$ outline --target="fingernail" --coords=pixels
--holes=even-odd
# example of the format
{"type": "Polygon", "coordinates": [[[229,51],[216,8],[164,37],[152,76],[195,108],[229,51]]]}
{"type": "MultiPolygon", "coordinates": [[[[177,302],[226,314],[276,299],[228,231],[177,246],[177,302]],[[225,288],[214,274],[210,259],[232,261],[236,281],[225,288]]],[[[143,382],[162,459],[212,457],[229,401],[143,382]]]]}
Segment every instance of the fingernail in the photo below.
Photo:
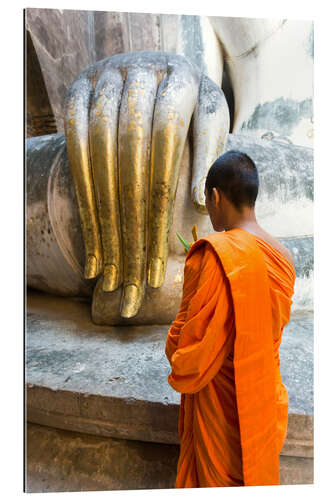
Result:
{"type": "Polygon", "coordinates": [[[106,265],[104,269],[103,284],[102,288],[104,292],[111,292],[118,288],[119,284],[118,283],[118,271],[117,266],[116,266],[112,264],[110,265],[106,265]]]}
{"type": "Polygon", "coordinates": [[[136,315],[142,303],[143,295],[140,290],[137,286],[133,284],[129,284],[124,287],[123,296],[123,300],[121,310],[121,316],[125,318],[130,318],[136,315]]]}
{"type": "Polygon", "coordinates": [[[162,259],[158,257],[156,257],[151,259],[148,270],[147,276],[148,280],[148,284],[152,287],[156,288],[160,287],[163,283],[164,279],[164,267],[162,259]]]}
{"type": "Polygon", "coordinates": [[[84,276],[87,279],[91,279],[96,277],[97,275],[97,260],[95,256],[93,255],[89,255],[87,259],[85,267],[84,276]]]}

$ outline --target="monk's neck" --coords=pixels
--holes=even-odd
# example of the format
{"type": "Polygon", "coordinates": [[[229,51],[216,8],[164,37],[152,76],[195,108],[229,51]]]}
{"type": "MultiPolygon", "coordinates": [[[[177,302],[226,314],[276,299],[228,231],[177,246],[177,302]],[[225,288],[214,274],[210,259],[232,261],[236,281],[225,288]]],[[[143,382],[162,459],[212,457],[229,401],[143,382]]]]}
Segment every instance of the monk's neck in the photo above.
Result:
{"type": "Polygon", "coordinates": [[[254,209],[248,208],[250,209],[244,209],[240,214],[239,212],[235,213],[225,225],[225,230],[227,231],[236,228],[242,228],[246,230],[252,229],[259,226],[258,225],[255,214],[254,209]]]}

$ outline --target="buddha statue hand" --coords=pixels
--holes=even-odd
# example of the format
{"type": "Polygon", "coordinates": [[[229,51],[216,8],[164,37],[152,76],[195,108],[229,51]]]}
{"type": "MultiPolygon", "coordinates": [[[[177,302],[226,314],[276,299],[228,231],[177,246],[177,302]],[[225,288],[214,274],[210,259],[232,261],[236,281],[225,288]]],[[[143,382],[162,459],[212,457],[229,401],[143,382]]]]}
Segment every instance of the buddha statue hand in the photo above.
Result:
{"type": "Polygon", "coordinates": [[[168,255],[168,238],[184,145],[192,119],[193,156],[191,194],[195,209],[205,214],[204,183],[208,167],[223,151],[229,129],[229,110],[222,90],[195,66],[180,55],[158,52],[135,52],[116,55],[98,62],[81,73],[68,89],[65,106],[65,130],[67,149],[80,217],[85,249],[85,278],[91,279],[103,272],[103,291],[112,292],[122,285],[121,317],[129,318],[137,314],[143,299],[146,279],[150,287],[159,288],[163,283],[168,255]]]}

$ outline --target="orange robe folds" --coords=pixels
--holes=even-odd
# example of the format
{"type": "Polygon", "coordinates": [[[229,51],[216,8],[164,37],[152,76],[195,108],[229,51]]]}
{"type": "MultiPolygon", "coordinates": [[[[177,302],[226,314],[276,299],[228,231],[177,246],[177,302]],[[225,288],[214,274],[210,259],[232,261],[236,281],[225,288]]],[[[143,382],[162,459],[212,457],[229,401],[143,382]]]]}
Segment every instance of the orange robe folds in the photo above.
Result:
{"type": "Polygon", "coordinates": [[[284,327],[289,320],[295,276],[294,268],[281,253],[263,240],[240,228],[236,228],[223,233],[213,233],[194,242],[185,260],[183,294],[180,309],[168,332],[165,351],[172,369],[168,379],[171,386],[181,394],[178,428],[180,440],[180,450],[175,488],[255,485],[279,485],[279,454],[286,436],[288,413],[288,394],[281,380],[279,355],[278,351],[284,327]]]}

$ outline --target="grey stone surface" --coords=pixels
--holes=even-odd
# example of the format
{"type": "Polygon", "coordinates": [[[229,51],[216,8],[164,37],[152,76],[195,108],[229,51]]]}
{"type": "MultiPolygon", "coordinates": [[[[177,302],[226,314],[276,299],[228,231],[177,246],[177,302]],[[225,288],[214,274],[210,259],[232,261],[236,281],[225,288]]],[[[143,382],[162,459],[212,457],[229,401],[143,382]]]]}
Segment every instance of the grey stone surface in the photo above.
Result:
{"type": "MultiPolygon", "coordinates": [[[[132,326],[107,327],[94,325],[91,321],[88,302],[49,296],[34,292],[28,295],[27,304],[26,370],[27,392],[27,417],[30,422],[71,430],[112,437],[167,443],[178,443],[177,423],[180,395],[169,386],[167,379],[170,369],[164,353],[165,340],[168,329],[168,325],[132,326]]],[[[313,398],[312,375],[313,366],[312,337],[312,317],[303,315],[292,319],[285,331],[280,351],[282,377],[289,393],[290,402],[288,434],[284,451],[290,455],[311,457],[313,453],[313,398]]]]}
{"type": "Polygon", "coordinates": [[[289,393],[289,412],[301,414],[313,414],[314,409],[313,400],[313,316],[310,312],[310,314],[294,315],[291,321],[286,327],[283,334],[283,339],[280,348],[280,352],[281,370],[283,381],[289,393]]]}
{"type": "Polygon", "coordinates": [[[297,485],[314,484],[314,458],[304,458],[288,456],[281,456],[280,459],[280,485],[297,485]]]}
{"type": "Polygon", "coordinates": [[[37,55],[49,99],[59,133],[63,130],[63,107],[66,91],[74,79],[82,70],[95,61],[94,40],[92,35],[93,12],[89,11],[28,8],[25,13],[26,28],[29,32],[37,55]]]}
{"type": "Polygon", "coordinates": [[[25,42],[26,51],[25,56],[26,84],[26,132],[28,137],[31,137],[55,133],[57,130],[54,115],[50,103],[43,76],[38,59],[29,31],[26,31],[25,42]]]}
{"type": "Polygon", "coordinates": [[[313,437],[314,431],[313,426],[314,422],[313,415],[305,415],[289,413],[288,422],[287,436],[282,450],[280,456],[285,456],[309,458],[313,458],[314,454],[313,445],[313,437]]]}
{"type": "MultiPolygon", "coordinates": [[[[179,446],[172,445],[115,439],[85,435],[80,433],[60,430],[33,424],[27,424],[27,441],[25,491],[32,493],[90,491],[153,489],[162,488],[173,488],[176,475],[176,470],[179,453],[179,446]]],[[[313,459],[287,456],[280,456],[280,484],[313,484],[313,459]]]]}
{"type": "Polygon", "coordinates": [[[27,168],[26,191],[27,208],[26,212],[27,250],[27,280],[29,286],[36,287],[45,292],[66,295],[90,295],[96,280],[85,280],[83,274],[84,255],[83,250],[83,241],[73,184],[69,169],[66,150],[66,145],[63,134],[54,134],[29,139],[26,143],[26,162],[27,168]]]}
{"type": "Polygon", "coordinates": [[[238,134],[230,134],[228,138],[227,150],[238,149],[248,154],[256,164],[260,178],[260,185],[258,197],[258,203],[263,196],[266,199],[277,199],[284,203],[301,198],[313,200],[313,149],[284,143],[276,140],[265,140],[244,135],[238,134]]]}
{"type": "Polygon", "coordinates": [[[28,299],[27,324],[27,374],[29,383],[48,387],[54,390],[60,389],[109,396],[131,398],[153,402],[179,403],[179,396],[167,383],[169,365],[164,353],[164,346],[168,327],[159,325],[120,327],[107,327],[94,325],[91,321],[88,304],[58,298],[34,295],[28,299]],[[39,306],[35,307],[36,301],[39,306]]]}
{"type": "Polygon", "coordinates": [[[128,52],[130,49],[128,27],[128,13],[120,12],[116,12],[94,11],[94,28],[95,42],[96,60],[103,59],[117,53],[128,52]]]}
{"type": "MultiPolygon", "coordinates": [[[[171,368],[163,351],[169,325],[129,326],[116,326],[112,327],[98,326],[91,323],[88,305],[81,302],[33,294],[28,300],[27,323],[27,375],[29,383],[48,387],[54,390],[59,389],[118,397],[131,398],[151,402],[178,403],[180,398],[178,393],[169,386],[167,378],[171,368]]],[[[280,350],[281,369],[283,380],[288,390],[290,399],[290,409],[291,413],[313,414],[313,320],[310,314],[306,316],[295,316],[285,329],[280,350]]]]}
{"type": "Polygon", "coordinates": [[[256,129],[278,130],[281,136],[287,137],[291,136],[294,128],[305,118],[312,119],[313,117],[313,106],[312,99],[308,98],[302,101],[298,101],[288,98],[280,97],[271,102],[266,102],[262,104],[258,104],[250,117],[242,125],[241,129],[246,134],[250,129],[258,130],[256,129]]]}
{"type": "Polygon", "coordinates": [[[314,267],[314,240],[313,236],[304,236],[306,237],[286,238],[280,238],[281,243],[287,247],[293,255],[296,273],[297,277],[309,277],[313,271],[314,267]]]}
{"type": "Polygon", "coordinates": [[[33,424],[28,424],[27,428],[26,483],[26,492],[32,493],[121,490],[172,488],[175,480],[179,449],[177,445],[160,444],[92,436],[68,431],[63,431],[33,424]]]}

